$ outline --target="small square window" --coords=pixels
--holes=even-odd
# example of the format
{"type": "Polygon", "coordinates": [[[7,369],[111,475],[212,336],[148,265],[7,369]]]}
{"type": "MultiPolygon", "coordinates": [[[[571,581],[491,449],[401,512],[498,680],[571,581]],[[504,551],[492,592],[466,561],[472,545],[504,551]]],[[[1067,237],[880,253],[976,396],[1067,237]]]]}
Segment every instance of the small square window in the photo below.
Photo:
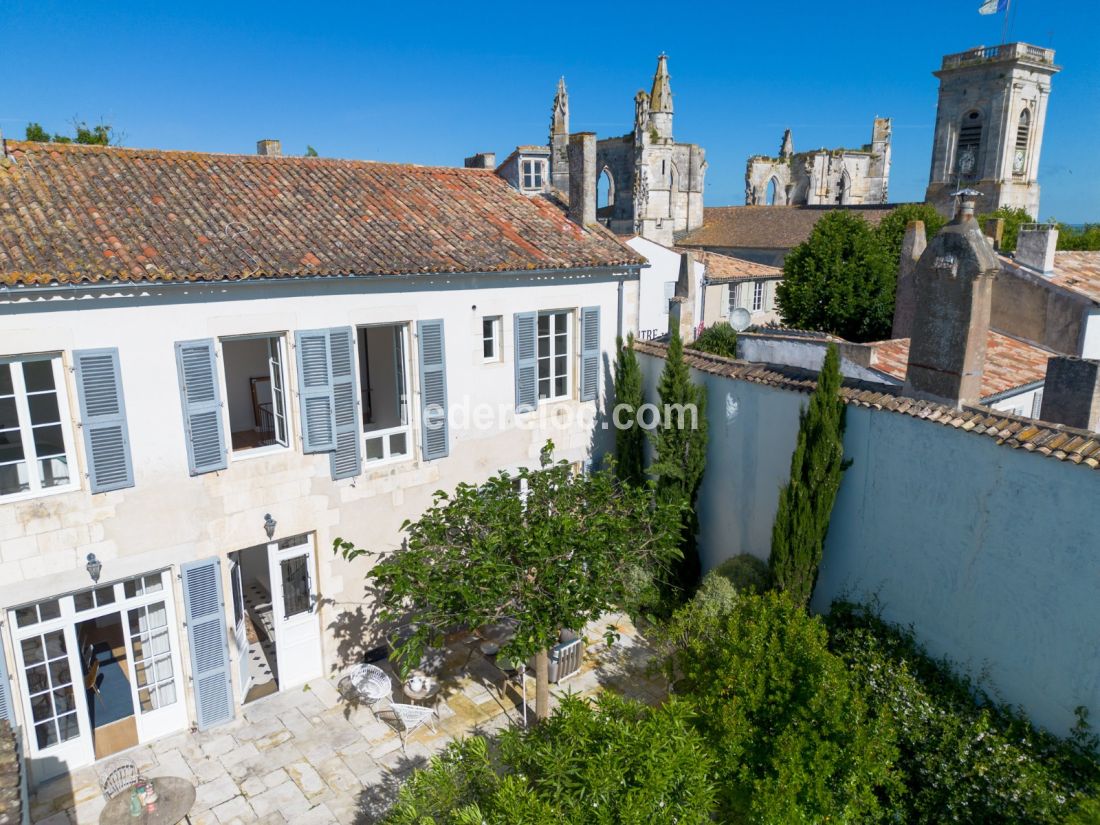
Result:
{"type": "Polygon", "coordinates": [[[496,361],[500,359],[501,347],[501,331],[502,321],[501,316],[490,316],[482,318],[482,353],[484,361],[496,361]]]}
{"type": "Polygon", "coordinates": [[[522,186],[523,189],[541,189],[543,185],[543,161],[536,159],[526,159],[521,162],[522,186]]]}

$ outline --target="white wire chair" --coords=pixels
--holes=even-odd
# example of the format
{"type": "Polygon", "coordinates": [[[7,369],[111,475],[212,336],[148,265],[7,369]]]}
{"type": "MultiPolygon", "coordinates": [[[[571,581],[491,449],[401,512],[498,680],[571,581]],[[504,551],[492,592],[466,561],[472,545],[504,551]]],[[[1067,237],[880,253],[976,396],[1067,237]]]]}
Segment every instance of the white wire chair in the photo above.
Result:
{"type": "Polygon", "coordinates": [[[398,724],[398,731],[401,738],[402,749],[404,750],[408,736],[422,725],[427,724],[434,734],[436,730],[434,724],[435,710],[431,708],[401,703],[397,703],[390,701],[388,710],[392,711],[393,716],[398,724]]]}
{"type": "Polygon", "coordinates": [[[349,683],[363,702],[373,710],[380,702],[392,700],[392,684],[389,676],[379,667],[369,664],[360,664],[351,668],[348,674],[349,683]]]}
{"type": "Polygon", "coordinates": [[[102,783],[102,789],[106,799],[110,800],[134,786],[141,777],[135,764],[132,760],[127,759],[114,763],[108,770],[102,783]]]}

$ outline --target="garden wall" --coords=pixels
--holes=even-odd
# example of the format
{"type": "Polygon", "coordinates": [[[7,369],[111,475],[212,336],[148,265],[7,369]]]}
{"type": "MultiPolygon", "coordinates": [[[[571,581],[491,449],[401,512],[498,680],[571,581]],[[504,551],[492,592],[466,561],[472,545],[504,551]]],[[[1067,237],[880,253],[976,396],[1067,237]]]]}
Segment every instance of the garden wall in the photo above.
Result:
{"type": "MultiPolygon", "coordinates": [[[[879,602],[885,619],[911,627],[933,655],[949,657],[1002,700],[1022,707],[1034,721],[1058,733],[1068,732],[1074,721],[1074,707],[1084,705],[1100,719],[1100,659],[1095,650],[1100,621],[1100,533],[1096,516],[1100,502],[1100,471],[998,443],[995,438],[893,411],[848,405],[845,455],[854,462],[842,481],[812,607],[824,611],[836,597],[879,602]]],[[[709,455],[699,500],[700,542],[704,570],[745,551],[767,558],[779,488],[787,480],[804,392],[693,369],[693,375],[708,386],[709,455]]],[[[640,352],[649,400],[656,400],[656,380],[664,360],[640,352]]]]}

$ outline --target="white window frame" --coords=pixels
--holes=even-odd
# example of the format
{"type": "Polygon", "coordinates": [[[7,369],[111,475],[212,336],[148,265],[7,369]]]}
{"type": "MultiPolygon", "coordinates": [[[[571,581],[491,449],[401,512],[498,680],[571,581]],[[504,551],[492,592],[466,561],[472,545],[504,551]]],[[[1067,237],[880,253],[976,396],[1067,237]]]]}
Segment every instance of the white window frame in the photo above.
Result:
{"type": "Polygon", "coordinates": [[[224,336],[217,340],[217,358],[224,401],[222,413],[226,444],[231,461],[247,460],[287,450],[291,447],[289,408],[288,400],[290,396],[286,363],[288,350],[285,332],[267,332],[251,334],[224,336]],[[226,372],[225,344],[253,340],[273,340],[277,341],[278,355],[272,358],[269,342],[268,373],[271,379],[272,401],[276,443],[251,448],[234,449],[232,442],[232,423],[230,414],[229,387],[226,372]],[[282,439],[279,438],[279,417],[275,410],[276,367],[283,400],[282,439]]]}
{"type": "Polygon", "coordinates": [[[12,386],[24,456],[23,460],[27,467],[28,489],[0,496],[0,503],[6,503],[68,492],[79,489],[81,472],[75,452],[67,385],[61,353],[45,353],[8,356],[0,357],[0,363],[9,365],[20,364],[19,369],[11,369],[12,386]],[[69,470],[70,483],[43,488],[39,476],[38,457],[34,449],[33,427],[30,423],[30,414],[22,367],[23,362],[46,361],[51,362],[65,457],[69,470]]]}
{"type": "Polygon", "coordinates": [[[753,281],[752,312],[759,312],[764,310],[765,302],[765,296],[766,282],[762,280],[753,281]]]}
{"type": "Polygon", "coordinates": [[[481,342],[482,361],[487,362],[500,362],[502,358],[502,336],[503,320],[501,315],[482,316],[482,329],[481,342]],[[486,344],[491,342],[491,354],[485,354],[486,344]],[[490,325],[488,334],[486,330],[486,324],[490,325]]]}
{"type": "Polygon", "coordinates": [[[727,311],[727,315],[731,315],[733,310],[742,306],[741,299],[740,284],[735,282],[728,285],[727,311]]]}
{"type": "Polygon", "coordinates": [[[355,327],[356,334],[355,347],[358,389],[361,393],[366,377],[364,372],[366,365],[360,363],[359,331],[371,327],[397,327],[400,331],[401,351],[398,356],[403,360],[404,395],[405,423],[394,427],[367,431],[367,426],[359,412],[363,441],[362,463],[365,469],[389,464],[416,460],[418,446],[413,436],[417,425],[416,412],[418,405],[413,403],[412,383],[413,377],[413,362],[410,346],[410,323],[406,320],[391,323],[362,324],[355,327]],[[393,452],[391,445],[392,435],[405,434],[405,452],[393,452]],[[381,440],[382,456],[377,458],[369,458],[369,442],[381,440]]]}
{"type": "Polygon", "coordinates": [[[572,309],[539,310],[536,320],[536,363],[537,395],[539,402],[551,402],[567,400],[573,397],[574,357],[574,335],[575,313],[572,309]],[[549,353],[546,357],[539,354],[539,345],[543,337],[539,331],[539,321],[544,317],[550,318],[549,353]],[[562,377],[555,371],[556,359],[564,354],[565,358],[565,390],[563,394],[555,394],[553,391],[556,378],[562,377]],[[565,315],[565,353],[555,351],[557,336],[554,327],[558,315],[565,315]],[[549,360],[549,376],[545,379],[541,377],[541,363],[549,360]],[[549,382],[550,392],[545,397],[542,393],[542,385],[544,380],[549,382]]]}
{"type": "Polygon", "coordinates": [[[542,190],[545,180],[545,160],[538,158],[523,158],[520,162],[520,174],[521,188],[527,190],[542,190]]]}

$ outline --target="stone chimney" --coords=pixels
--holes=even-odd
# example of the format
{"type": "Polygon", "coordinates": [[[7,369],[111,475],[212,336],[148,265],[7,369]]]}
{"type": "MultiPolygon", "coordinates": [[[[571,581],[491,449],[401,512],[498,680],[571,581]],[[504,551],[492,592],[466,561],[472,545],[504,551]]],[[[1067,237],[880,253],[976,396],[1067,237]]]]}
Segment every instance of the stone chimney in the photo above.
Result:
{"type": "Polygon", "coordinates": [[[1054,259],[1059,233],[1056,227],[1050,224],[1025,224],[1019,229],[1015,254],[1016,263],[1041,273],[1049,278],[1054,272],[1054,259]]]}
{"type": "Polygon", "coordinates": [[[915,281],[917,264],[927,245],[926,229],[923,221],[916,220],[908,223],[904,234],[898,272],[895,307],[891,338],[907,338],[911,336],[917,298],[915,281]]]}
{"type": "Polygon", "coordinates": [[[476,169],[496,169],[496,154],[491,152],[484,152],[482,153],[477,153],[464,159],[464,167],[476,169]]]}
{"type": "Polygon", "coordinates": [[[569,170],[569,219],[582,226],[596,224],[596,201],[597,193],[596,170],[596,134],[591,132],[570,134],[568,150],[569,170]]]}
{"type": "Polygon", "coordinates": [[[980,401],[990,317],[993,281],[1000,268],[998,259],[974,218],[974,192],[967,190],[962,193],[963,202],[954,219],[931,240],[918,262],[915,273],[916,304],[913,320],[904,395],[936,401],[959,408],[980,401]]]}
{"type": "Polygon", "coordinates": [[[691,252],[683,252],[680,256],[680,268],[673,298],[669,301],[669,332],[675,326],[678,330],[682,341],[686,344],[695,341],[695,326],[694,311],[696,300],[695,258],[691,252]]]}
{"type": "Polygon", "coordinates": [[[1000,250],[1003,242],[1004,224],[1004,218],[988,218],[983,227],[984,233],[990,240],[993,244],[995,250],[1000,250]]]}
{"type": "Polygon", "coordinates": [[[1087,430],[1100,431],[1100,361],[1069,356],[1057,356],[1049,358],[1043,390],[1041,420],[1087,430]]]}
{"type": "Polygon", "coordinates": [[[257,141],[257,155],[266,156],[278,157],[282,155],[281,148],[281,141],[272,139],[265,139],[257,141]]]}

